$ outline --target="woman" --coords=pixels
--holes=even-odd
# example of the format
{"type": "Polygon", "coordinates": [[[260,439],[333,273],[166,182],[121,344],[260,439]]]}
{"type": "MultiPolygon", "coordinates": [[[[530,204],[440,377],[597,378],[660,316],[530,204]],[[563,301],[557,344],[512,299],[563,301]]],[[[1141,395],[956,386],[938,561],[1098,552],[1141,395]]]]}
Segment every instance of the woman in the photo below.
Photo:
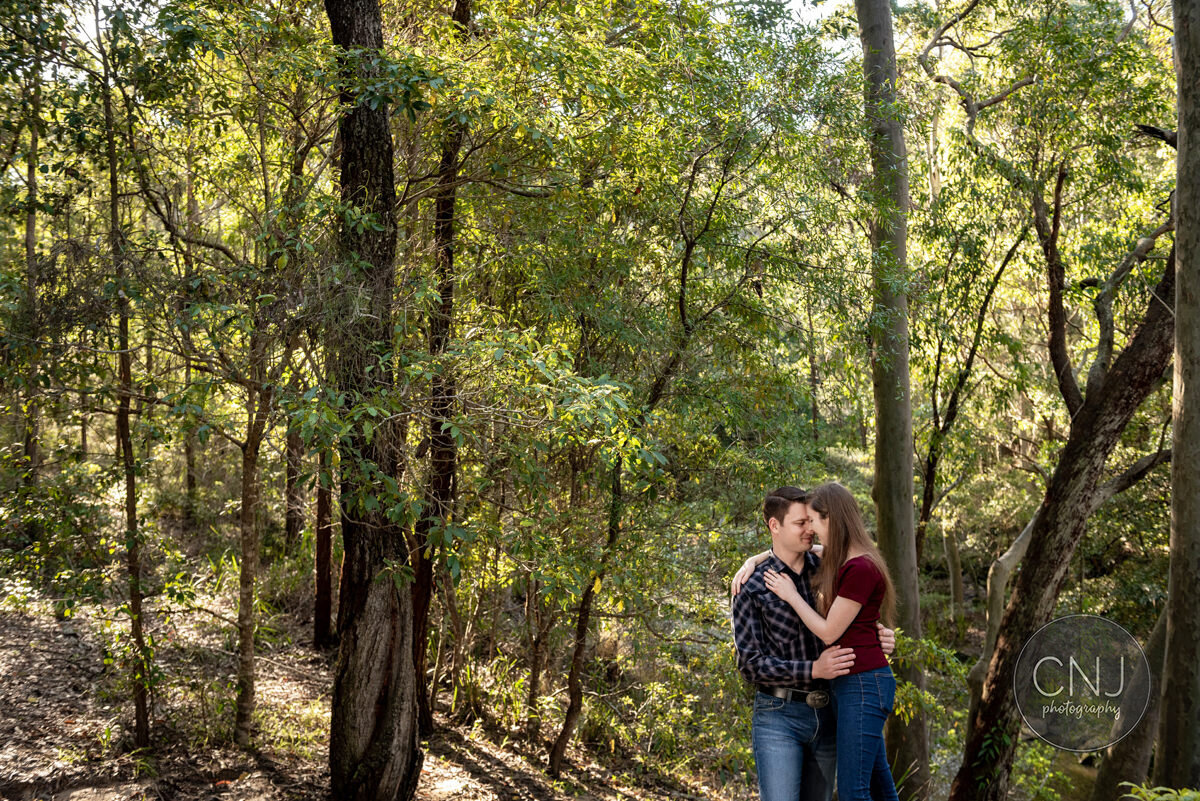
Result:
{"type": "Polygon", "coordinates": [[[827,483],[810,492],[808,502],[813,533],[824,545],[821,564],[815,583],[820,613],[801,598],[793,581],[770,569],[766,575],[766,587],[792,606],[806,626],[825,643],[854,648],[856,658],[849,674],[831,680],[837,711],[837,788],[841,801],[899,801],[887,762],[882,727],[894,704],[896,683],[876,634],[876,621],[890,622],[894,607],[894,589],[885,563],[866,530],[857,504],[849,490],[837,483],[827,483]]]}

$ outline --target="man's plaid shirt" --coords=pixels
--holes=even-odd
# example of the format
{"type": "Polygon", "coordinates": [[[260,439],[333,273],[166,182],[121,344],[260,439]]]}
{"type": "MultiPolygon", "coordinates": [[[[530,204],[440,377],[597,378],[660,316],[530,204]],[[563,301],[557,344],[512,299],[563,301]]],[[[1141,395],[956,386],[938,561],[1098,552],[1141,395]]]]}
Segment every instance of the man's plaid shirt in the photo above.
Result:
{"type": "Polygon", "coordinates": [[[820,563],[819,558],[810,552],[805,555],[805,567],[799,575],[772,554],[760,564],[732,601],[733,630],[739,670],[748,681],[758,686],[809,689],[827,689],[827,681],[812,678],[812,665],[824,648],[823,643],[805,627],[794,610],[765,586],[764,577],[767,569],[773,569],[792,578],[802,598],[816,607],[810,582],[820,563]]]}

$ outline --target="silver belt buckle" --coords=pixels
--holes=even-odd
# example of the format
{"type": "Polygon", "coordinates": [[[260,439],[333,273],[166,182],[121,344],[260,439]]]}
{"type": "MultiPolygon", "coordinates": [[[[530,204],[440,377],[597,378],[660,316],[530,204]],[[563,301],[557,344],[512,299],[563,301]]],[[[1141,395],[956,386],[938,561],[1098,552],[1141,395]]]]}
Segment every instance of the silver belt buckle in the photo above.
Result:
{"type": "Polygon", "coordinates": [[[819,690],[814,690],[807,693],[805,701],[808,706],[814,709],[821,709],[828,705],[830,700],[830,695],[827,691],[819,690]]]}

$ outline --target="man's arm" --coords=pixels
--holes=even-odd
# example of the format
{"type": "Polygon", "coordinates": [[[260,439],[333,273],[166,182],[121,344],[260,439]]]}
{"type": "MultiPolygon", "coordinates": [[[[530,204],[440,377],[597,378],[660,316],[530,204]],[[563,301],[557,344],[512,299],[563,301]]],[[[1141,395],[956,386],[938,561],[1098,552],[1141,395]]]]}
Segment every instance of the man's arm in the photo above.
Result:
{"type": "Polygon", "coordinates": [[[813,679],[828,679],[847,674],[854,661],[853,649],[846,648],[826,649],[816,661],[783,659],[770,653],[766,647],[761,620],[750,592],[743,591],[734,596],[732,603],[733,628],[739,670],[751,684],[767,686],[785,686],[805,683],[813,679]]]}

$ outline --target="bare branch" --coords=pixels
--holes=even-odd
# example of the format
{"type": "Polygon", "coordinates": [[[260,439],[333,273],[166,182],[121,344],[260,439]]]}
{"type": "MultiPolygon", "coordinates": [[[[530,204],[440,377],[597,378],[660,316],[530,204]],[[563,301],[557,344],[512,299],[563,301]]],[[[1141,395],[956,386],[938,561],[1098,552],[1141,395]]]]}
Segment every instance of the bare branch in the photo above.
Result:
{"type": "Polygon", "coordinates": [[[1100,329],[1096,356],[1089,371],[1087,382],[1087,393],[1099,390],[1111,364],[1115,335],[1115,327],[1112,305],[1116,292],[1132,271],[1135,266],[1143,262],[1155,245],[1159,237],[1175,229],[1173,222],[1169,220],[1147,236],[1139,239],[1134,247],[1123,259],[1107,280],[1099,285],[1100,290],[1092,302],[1100,329]]]}
{"type": "Polygon", "coordinates": [[[997,94],[979,103],[976,108],[976,114],[979,111],[1002,102],[1019,89],[1033,84],[1036,80],[1036,76],[1030,75],[1017,81],[1008,88],[997,94]]]}
{"type": "Polygon", "coordinates": [[[1049,290],[1048,324],[1049,332],[1049,349],[1060,392],[1073,419],[1083,404],[1083,398],[1076,379],[1067,346],[1066,325],[1067,321],[1063,299],[1065,279],[1065,267],[1057,244],[1061,226],[1062,195],[1067,173],[1065,162],[1061,162],[1059,166],[1054,192],[1053,218],[1040,189],[1034,192],[1033,200],[1034,222],[1046,261],[1049,290]]]}
{"type": "Polygon", "coordinates": [[[946,32],[964,19],[978,7],[980,0],[971,0],[962,10],[940,25],[934,32],[918,57],[918,61],[925,72],[933,81],[946,85],[958,94],[967,114],[967,122],[966,131],[969,138],[974,141],[973,132],[978,113],[985,108],[1001,103],[1016,91],[1035,82],[1036,76],[1031,74],[1019,80],[1007,88],[980,102],[960,83],[950,76],[938,73],[931,62],[931,53],[934,48],[945,45],[953,46],[971,55],[995,41],[1001,34],[992,37],[987,43],[977,46],[967,46],[945,36],[946,32]]]}
{"type": "Polygon", "coordinates": [[[1172,449],[1166,448],[1141,458],[1122,473],[1098,488],[1090,509],[1087,514],[1089,516],[1110,499],[1134,486],[1144,478],[1154,469],[1160,465],[1172,461],[1172,449]]]}

